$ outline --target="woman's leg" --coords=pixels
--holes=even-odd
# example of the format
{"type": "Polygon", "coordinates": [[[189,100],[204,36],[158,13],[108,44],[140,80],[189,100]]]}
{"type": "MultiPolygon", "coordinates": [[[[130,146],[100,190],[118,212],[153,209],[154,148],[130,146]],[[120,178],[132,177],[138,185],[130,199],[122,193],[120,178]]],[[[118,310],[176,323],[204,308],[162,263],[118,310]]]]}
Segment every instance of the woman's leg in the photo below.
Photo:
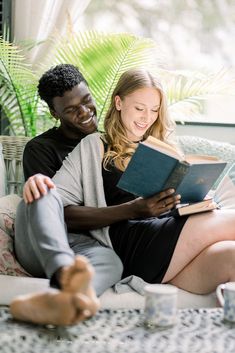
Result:
{"type": "Polygon", "coordinates": [[[212,292],[220,283],[224,283],[230,281],[235,281],[235,241],[221,241],[209,246],[204,250],[193,260],[177,275],[168,283],[173,284],[182,289],[199,294],[204,294],[212,292]]]}
{"type": "Polygon", "coordinates": [[[221,210],[190,216],[183,228],[178,241],[169,266],[167,271],[162,282],[170,282],[203,251],[215,243],[227,240],[235,240],[235,210],[221,210]]]}

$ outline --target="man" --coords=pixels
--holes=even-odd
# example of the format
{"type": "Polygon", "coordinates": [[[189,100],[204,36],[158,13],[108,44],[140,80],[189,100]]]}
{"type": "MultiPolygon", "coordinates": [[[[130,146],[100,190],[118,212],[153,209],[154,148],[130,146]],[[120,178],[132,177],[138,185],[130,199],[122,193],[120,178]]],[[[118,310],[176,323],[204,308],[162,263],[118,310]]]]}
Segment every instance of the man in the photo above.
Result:
{"type": "Polygon", "coordinates": [[[59,126],[51,129],[34,138],[27,143],[24,150],[23,161],[25,180],[34,174],[39,173],[52,177],[61,166],[64,159],[85,136],[97,130],[97,123],[95,103],[89,90],[88,85],[85,79],[78,69],[72,65],[68,64],[62,64],[54,67],[43,74],[39,81],[38,90],[39,95],[47,104],[53,117],[60,122],[59,126]]]}
{"type": "Polygon", "coordinates": [[[120,280],[122,272],[122,265],[119,258],[112,249],[102,245],[86,231],[79,232],[75,229],[72,233],[68,233],[64,220],[64,208],[59,196],[54,189],[54,184],[50,179],[60,167],[64,159],[83,138],[97,129],[96,108],[86,81],[77,68],[72,65],[62,64],[47,71],[39,81],[38,89],[40,97],[48,103],[51,115],[61,122],[58,128],[53,128],[28,142],[24,152],[23,162],[25,178],[29,178],[23,193],[31,195],[26,199],[31,203],[28,205],[22,201],[18,207],[16,220],[14,245],[17,259],[26,270],[35,277],[49,277],[51,286],[56,288],[43,293],[32,294],[16,298],[11,304],[11,311],[14,317],[18,319],[43,324],[65,325],[76,323],[96,313],[99,303],[96,295],[100,295],[108,288],[120,280]],[[53,189],[47,193],[47,187],[53,189]],[[91,264],[94,268],[94,276],[91,264]],[[84,256],[75,256],[77,254],[84,256]]]}

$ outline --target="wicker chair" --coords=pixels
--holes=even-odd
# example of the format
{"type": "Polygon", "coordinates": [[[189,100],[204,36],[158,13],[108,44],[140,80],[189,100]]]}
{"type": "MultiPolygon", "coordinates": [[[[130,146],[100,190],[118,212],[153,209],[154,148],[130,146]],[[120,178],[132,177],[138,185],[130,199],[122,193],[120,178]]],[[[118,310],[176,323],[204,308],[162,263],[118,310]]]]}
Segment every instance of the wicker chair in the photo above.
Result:
{"type": "Polygon", "coordinates": [[[6,169],[6,181],[7,179],[6,192],[8,194],[15,194],[22,195],[22,188],[24,180],[22,168],[22,156],[25,144],[30,140],[30,137],[18,136],[0,136],[0,142],[3,148],[3,153],[6,169]]]}

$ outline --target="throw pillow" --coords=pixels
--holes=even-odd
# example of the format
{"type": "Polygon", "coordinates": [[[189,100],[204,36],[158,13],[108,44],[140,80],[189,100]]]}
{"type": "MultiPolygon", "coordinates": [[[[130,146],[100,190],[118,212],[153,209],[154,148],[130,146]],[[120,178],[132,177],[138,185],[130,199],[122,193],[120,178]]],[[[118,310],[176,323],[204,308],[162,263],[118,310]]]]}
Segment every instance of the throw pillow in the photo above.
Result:
{"type": "Polygon", "coordinates": [[[11,237],[5,232],[1,229],[0,230],[0,274],[15,276],[30,276],[17,261],[15,258],[13,248],[13,241],[11,237]]]}
{"type": "Polygon", "coordinates": [[[16,213],[16,209],[21,199],[18,195],[14,194],[11,194],[0,198],[0,229],[1,229],[9,235],[14,237],[14,221],[16,213]]]}
{"type": "Polygon", "coordinates": [[[215,191],[214,196],[215,201],[223,208],[230,208],[235,209],[235,163],[229,170],[220,183],[215,191]]]}

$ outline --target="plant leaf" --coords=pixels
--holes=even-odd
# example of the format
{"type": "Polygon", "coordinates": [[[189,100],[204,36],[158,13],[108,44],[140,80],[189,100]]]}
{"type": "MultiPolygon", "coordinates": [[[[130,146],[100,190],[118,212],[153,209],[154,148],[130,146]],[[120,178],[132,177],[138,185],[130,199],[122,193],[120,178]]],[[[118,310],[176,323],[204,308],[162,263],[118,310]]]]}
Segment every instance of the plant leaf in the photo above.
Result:
{"type": "Polygon", "coordinates": [[[56,50],[54,54],[56,64],[63,62],[72,64],[78,66],[88,82],[92,93],[95,99],[97,105],[99,125],[101,130],[103,126],[103,120],[109,106],[111,95],[121,74],[130,68],[143,67],[150,69],[156,66],[158,62],[156,52],[156,43],[152,40],[125,33],[115,34],[105,34],[101,32],[91,31],[84,31],[70,36],[54,38],[56,50]]]}

